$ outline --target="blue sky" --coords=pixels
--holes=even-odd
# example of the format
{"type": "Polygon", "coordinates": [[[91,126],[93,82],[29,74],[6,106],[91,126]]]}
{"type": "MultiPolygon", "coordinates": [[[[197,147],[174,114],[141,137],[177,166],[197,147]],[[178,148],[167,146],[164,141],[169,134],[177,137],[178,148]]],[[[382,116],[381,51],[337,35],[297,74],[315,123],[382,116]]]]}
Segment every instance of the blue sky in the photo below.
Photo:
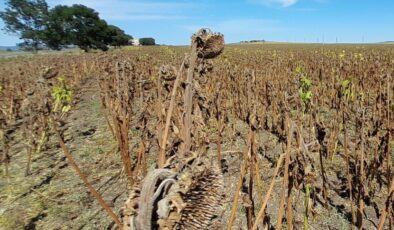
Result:
{"type": "MultiPolygon", "coordinates": [[[[335,42],[359,43],[363,42],[376,42],[394,40],[394,0],[236,0],[164,0],[160,1],[134,0],[46,0],[51,7],[58,4],[70,5],[76,3],[83,4],[94,9],[99,12],[101,17],[111,24],[117,25],[128,33],[135,37],[154,37],[159,44],[188,44],[192,33],[201,27],[208,27],[225,35],[226,42],[237,42],[243,40],[263,39],[273,41],[304,42],[335,42]]],[[[7,35],[1,30],[0,35],[0,45],[13,45],[18,41],[17,37],[7,35]]],[[[4,10],[5,0],[0,0],[0,10],[4,10]]],[[[0,27],[5,26],[0,19],[0,27]]]]}

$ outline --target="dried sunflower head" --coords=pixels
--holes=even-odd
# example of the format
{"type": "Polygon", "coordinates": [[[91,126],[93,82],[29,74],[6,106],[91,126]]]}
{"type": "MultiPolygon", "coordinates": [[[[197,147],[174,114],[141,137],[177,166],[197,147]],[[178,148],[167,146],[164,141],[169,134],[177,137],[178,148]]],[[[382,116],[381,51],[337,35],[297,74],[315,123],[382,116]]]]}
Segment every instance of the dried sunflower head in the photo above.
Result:
{"type": "Polygon", "coordinates": [[[176,76],[177,72],[174,66],[168,65],[163,65],[160,67],[159,74],[160,78],[166,81],[172,81],[176,79],[176,76]]]}
{"type": "Polygon", "coordinates": [[[221,54],[224,48],[224,37],[222,34],[218,33],[214,33],[208,29],[200,29],[199,31],[192,36],[192,43],[195,43],[196,45],[197,50],[197,54],[199,58],[211,59],[216,57],[221,54]]]}

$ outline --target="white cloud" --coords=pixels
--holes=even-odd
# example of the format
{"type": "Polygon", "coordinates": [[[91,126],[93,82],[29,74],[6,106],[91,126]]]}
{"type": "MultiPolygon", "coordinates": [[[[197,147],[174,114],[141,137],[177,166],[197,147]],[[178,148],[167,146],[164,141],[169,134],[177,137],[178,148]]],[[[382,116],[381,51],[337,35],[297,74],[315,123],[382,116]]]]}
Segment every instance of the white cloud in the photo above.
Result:
{"type": "Polygon", "coordinates": [[[53,7],[60,4],[63,5],[82,4],[92,8],[100,14],[100,17],[106,20],[127,21],[150,20],[177,20],[187,18],[184,15],[185,11],[194,7],[194,5],[190,3],[166,2],[154,2],[122,0],[52,0],[48,0],[49,5],[53,7]]]}
{"type": "Polygon", "coordinates": [[[282,7],[288,7],[297,3],[299,1],[297,0],[249,0],[249,2],[257,4],[262,4],[267,6],[271,6],[280,5],[282,7]]]}

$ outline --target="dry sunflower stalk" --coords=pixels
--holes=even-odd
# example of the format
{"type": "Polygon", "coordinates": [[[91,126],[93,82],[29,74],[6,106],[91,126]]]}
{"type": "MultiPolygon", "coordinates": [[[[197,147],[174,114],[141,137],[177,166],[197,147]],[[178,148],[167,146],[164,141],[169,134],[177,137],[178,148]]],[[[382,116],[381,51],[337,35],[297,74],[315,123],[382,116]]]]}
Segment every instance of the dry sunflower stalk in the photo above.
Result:
{"type": "MultiPolygon", "coordinates": [[[[123,216],[124,230],[177,229],[215,229],[214,223],[217,216],[223,195],[224,186],[223,175],[219,167],[200,154],[192,152],[191,145],[197,145],[196,137],[192,136],[193,122],[192,110],[193,106],[193,91],[199,88],[193,80],[193,75],[197,74],[201,75],[208,71],[203,68],[206,59],[212,59],[221,54],[224,48],[224,42],[223,35],[214,33],[207,29],[202,29],[192,36],[192,47],[190,58],[185,65],[188,69],[186,84],[184,102],[185,123],[181,130],[187,130],[182,138],[184,147],[182,151],[178,151],[175,156],[169,159],[165,168],[153,170],[146,176],[140,185],[136,185],[125,205],[122,212],[123,216]]],[[[173,80],[173,69],[164,67],[160,70],[164,80],[173,80]]]]}

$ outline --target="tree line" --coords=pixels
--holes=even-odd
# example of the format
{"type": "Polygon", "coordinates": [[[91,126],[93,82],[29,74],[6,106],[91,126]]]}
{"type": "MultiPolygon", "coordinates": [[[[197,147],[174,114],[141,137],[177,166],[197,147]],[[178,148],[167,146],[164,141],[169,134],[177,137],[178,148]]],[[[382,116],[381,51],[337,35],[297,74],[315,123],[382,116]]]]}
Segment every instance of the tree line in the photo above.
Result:
{"type": "MultiPolygon", "coordinates": [[[[49,7],[45,0],[7,0],[5,10],[0,12],[0,17],[4,22],[5,26],[4,29],[7,33],[19,35],[23,42],[17,45],[28,50],[36,51],[42,48],[46,48],[55,50],[59,50],[70,45],[75,45],[87,52],[92,49],[99,49],[105,51],[111,46],[118,47],[128,45],[133,38],[131,35],[126,34],[123,30],[116,26],[108,24],[105,20],[101,19],[95,10],[80,4],[75,4],[71,6],[62,5],[58,5],[52,8],[49,7]]],[[[151,39],[149,45],[154,45],[154,38],[152,43],[151,39]]]]}

